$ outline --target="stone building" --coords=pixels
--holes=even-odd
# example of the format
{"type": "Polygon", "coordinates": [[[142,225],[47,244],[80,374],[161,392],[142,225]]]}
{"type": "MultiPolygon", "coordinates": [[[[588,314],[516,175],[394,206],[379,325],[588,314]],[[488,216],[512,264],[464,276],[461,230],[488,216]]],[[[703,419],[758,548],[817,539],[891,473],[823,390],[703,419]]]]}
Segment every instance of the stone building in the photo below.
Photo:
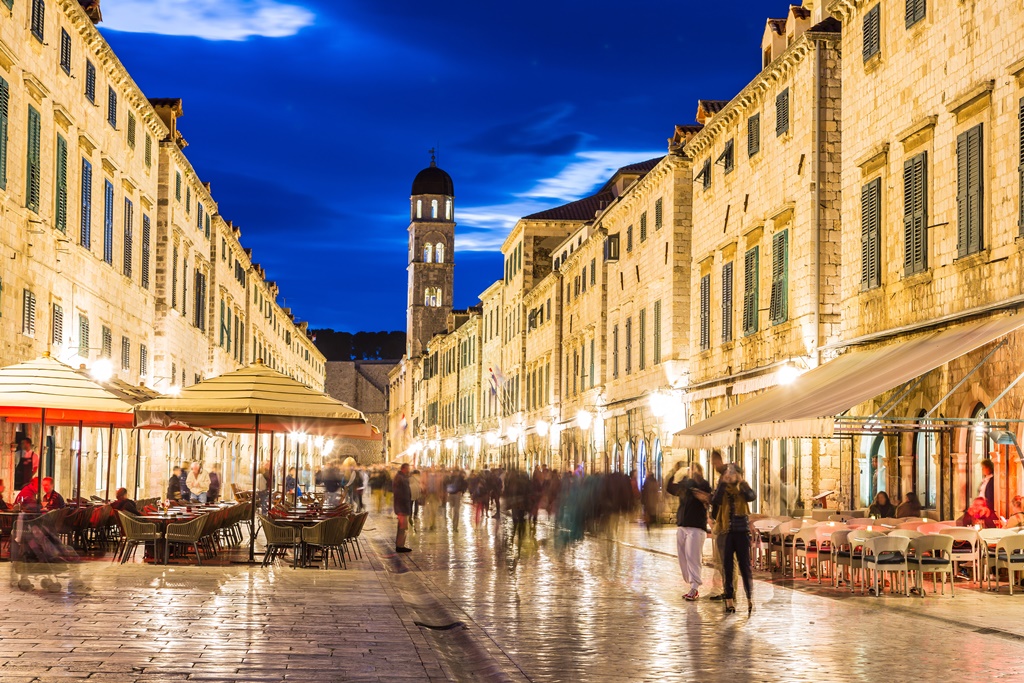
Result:
{"type": "MultiPolygon", "coordinates": [[[[0,263],[0,366],[17,363],[48,353],[71,365],[81,365],[96,376],[166,392],[253,361],[247,341],[256,326],[249,285],[264,278],[239,243],[240,231],[222,219],[208,184],[201,182],[184,153],[185,141],[177,127],[182,108],[180,100],[147,100],[94,25],[100,18],[98,2],[8,0],[0,27],[0,240],[6,252],[0,263]],[[230,301],[232,346],[221,343],[221,326],[226,327],[230,301]]],[[[86,429],[82,440],[81,493],[86,496],[125,486],[143,496],[160,494],[172,464],[198,458],[220,466],[230,484],[252,459],[252,445],[243,438],[154,432],[138,437],[133,433],[86,429]]],[[[301,325],[285,313],[277,319],[277,337],[267,340],[265,357],[276,357],[280,369],[318,388],[323,388],[324,362],[301,325]]],[[[76,475],[71,448],[77,437],[69,428],[49,428],[43,440],[36,425],[3,423],[3,437],[9,442],[25,434],[45,448],[44,473],[55,475],[58,490],[70,496],[76,475]]],[[[0,478],[12,487],[13,458],[6,447],[0,456],[0,478]]],[[[276,288],[265,296],[275,308],[276,288]]]]}
{"type": "MultiPolygon", "coordinates": [[[[370,422],[384,434],[389,431],[387,401],[388,375],[396,365],[396,361],[380,360],[366,361],[328,361],[326,365],[325,391],[332,397],[360,410],[370,422]]],[[[385,442],[349,440],[336,445],[341,453],[356,455],[359,464],[373,464],[383,462],[385,442]]]]}

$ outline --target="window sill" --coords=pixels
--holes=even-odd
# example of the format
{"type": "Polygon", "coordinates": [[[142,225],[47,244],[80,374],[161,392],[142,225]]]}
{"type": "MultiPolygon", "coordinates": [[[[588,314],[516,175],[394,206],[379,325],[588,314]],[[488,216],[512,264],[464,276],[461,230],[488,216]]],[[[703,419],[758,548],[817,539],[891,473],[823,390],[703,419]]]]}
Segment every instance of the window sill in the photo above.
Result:
{"type": "Polygon", "coordinates": [[[988,262],[990,258],[990,248],[983,248],[980,251],[956,258],[953,263],[959,268],[964,269],[971,268],[988,262]]]}
{"type": "Polygon", "coordinates": [[[911,287],[929,284],[933,281],[933,274],[931,268],[925,268],[924,270],[914,273],[904,275],[902,281],[906,287],[911,287]]]}
{"type": "Polygon", "coordinates": [[[864,66],[865,74],[869,74],[878,69],[882,64],[882,54],[880,50],[874,54],[865,61],[864,62],[864,66]]]}

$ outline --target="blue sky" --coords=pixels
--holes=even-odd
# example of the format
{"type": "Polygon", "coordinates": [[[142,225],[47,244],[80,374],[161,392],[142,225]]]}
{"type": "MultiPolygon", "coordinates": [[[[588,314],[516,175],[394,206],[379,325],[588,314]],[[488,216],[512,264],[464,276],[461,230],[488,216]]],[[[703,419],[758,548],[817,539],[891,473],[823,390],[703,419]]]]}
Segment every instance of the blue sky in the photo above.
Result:
{"type": "Polygon", "coordinates": [[[148,97],[183,97],[185,115],[178,126],[190,144],[186,152],[203,179],[211,182],[222,214],[242,227],[243,242],[281,287],[285,304],[313,326],[351,331],[405,329],[407,209],[411,180],[429,161],[428,148],[439,147],[439,164],[453,176],[456,194],[456,307],[475,304],[479,293],[502,274],[499,245],[517,217],[588,194],[618,166],[663,153],[675,123],[692,123],[698,98],[729,99],[754,76],[759,66],[759,42],[767,15],[785,16],[788,4],[739,0],[727,10],[715,3],[644,0],[629,4],[604,0],[500,3],[474,1],[226,0],[103,0],[103,32],[148,97]]]}

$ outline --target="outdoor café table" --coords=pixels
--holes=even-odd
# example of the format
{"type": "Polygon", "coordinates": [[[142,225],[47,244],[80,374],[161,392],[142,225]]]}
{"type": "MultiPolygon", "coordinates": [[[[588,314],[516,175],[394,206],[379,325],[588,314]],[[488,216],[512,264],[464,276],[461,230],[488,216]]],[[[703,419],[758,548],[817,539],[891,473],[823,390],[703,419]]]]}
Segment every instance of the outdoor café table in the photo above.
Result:
{"type": "Polygon", "coordinates": [[[154,563],[160,563],[159,558],[163,556],[164,546],[166,543],[166,537],[167,525],[171,523],[187,522],[199,516],[202,512],[188,512],[181,508],[177,508],[169,511],[161,511],[139,515],[140,517],[150,523],[156,524],[159,528],[163,540],[154,543],[154,563]],[[182,510],[180,513],[174,510],[182,510]]]}
{"type": "Polygon", "coordinates": [[[293,567],[298,567],[301,554],[301,563],[303,567],[308,566],[308,560],[305,542],[301,540],[301,531],[303,528],[313,526],[332,517],[328,515],[318,514],[304,514],[288,513],[290,514],[272,517],[275,523],[295,528],[299,535],[299,548],[298,552],[294,553],[293,562],[293,567]]]}

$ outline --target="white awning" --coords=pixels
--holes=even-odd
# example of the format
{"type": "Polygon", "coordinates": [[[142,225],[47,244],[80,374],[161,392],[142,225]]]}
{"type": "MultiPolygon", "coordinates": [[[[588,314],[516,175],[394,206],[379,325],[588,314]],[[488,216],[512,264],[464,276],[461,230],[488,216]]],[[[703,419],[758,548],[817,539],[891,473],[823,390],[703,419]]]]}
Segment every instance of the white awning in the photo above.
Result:
{"type": "Polygon", "coordinates": [[[926,333],[883,346],[851,349],[837,358],[805,373],[788,385],[779,385],[675,434],[674,446],[685,448],[713,448],[734,444],[738,428],[741,441],[762,438],[829,437],[833,435],[835,417],[850,409],[1024,326],[1024,314],[1011,314],[926,333]]]}

